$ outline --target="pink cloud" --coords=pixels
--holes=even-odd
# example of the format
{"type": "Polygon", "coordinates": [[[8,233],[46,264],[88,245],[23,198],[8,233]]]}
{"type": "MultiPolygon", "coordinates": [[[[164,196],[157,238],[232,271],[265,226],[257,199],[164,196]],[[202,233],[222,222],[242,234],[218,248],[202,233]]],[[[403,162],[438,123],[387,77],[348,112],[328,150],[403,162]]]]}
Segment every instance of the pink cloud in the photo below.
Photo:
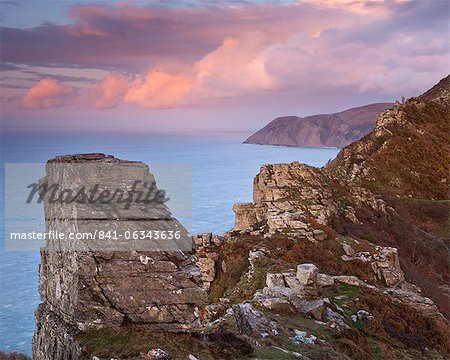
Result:
{"type": "Polygon", "coordinates": [[[121,73],[114,72],[109,74],[100,81],[96,83],[91,87],[84,90],[82,96],[86,102],[95,108],[100,109],[106,109],[116,107],[122,100],[129,86],[129,77],[121,73]]]}
{"type": "MultiPolygon", "coordinates": [[[[218,48],[207,54],[203,58],[189,66],[184,67],[183,71],[174,73],[161,69],[151,70],[130,80],[127,75],[116,72],[108,74],[105,78],[91,86],[82,89],[79,93],[75,91],[65,93],[68,98],[72,97],[71,101],[60,102],[52,101],[55,93],[42,91],[38,99],[48,107],[56,107],[66,105],[78,101],[98,109],[105,109],[115,107],[122,103],[148,108],[156,109],[185,106],[194,106],[203,104],[210,99],[217,99],[233,97],[253,91],[275,89],[277,81],[266,69],[265,49],[271,44],[266,35],[260,32],[247,33],[238,38],[230,37],[225,39],[218,48]]],[[[35,91],[44,85],[39,83],[29,91],[35,91]]],[[[52,81],[53,87],[59,86],[56,81],[52,81]]],[[[44,106],[35,106],[34,109],[42,109],[44,106]]]]}
{"type": "Polygon", "coordinates": [[[22,101],[22,107],[29,109],[46,109],[56,107],[60,107],[72,104],[74,99],[77,97],[77,90],[73,87],[63,85],[52,79],[46,79],[40,80],[37,84],[27,91],[22,101]]]}
{"type": "Polygon", "coordinates": [[[124,100],[125,102],[147,108],[163,108],[176,107],[185,104],[187,95],[191,86],[191,80],[188,76],[180,74],[176,75],[170,74],[160,70],[156,70],[148,73],[143,77],[140,77],[131,82],[130,86],[125,95],[124,100]]]}
{"type": "Polygon", "coordinates": [[[292,33],[301,32],[316,35],[330,27],[345,27],[357,21],[357,17],[345,9],[323,8],[300,4],[260,4],[241,6],[186,7],[182,8],[172,7],[139,6],[124,3],[113,5],[85,5],[75,6],[70,13],[74,23],[66,25],[57,25],[46,23],[33,29],[2,29],[2,61],[36,64],[49,63],[72,64],[91,66],[106,65],[125,70],[137,70],[141,71],[150,65],[155,66],[172,61],[174,57],[183,62],[193,62],[219,46],[226,37],[238,37],[245,33],[261,31],[272,41],[285,41],[292,33]]]}
{"type": "Polygon", "coordinates": [[[132,82],[124,97],[124,102],[148,108],[162,108],[184,106],[188,105],[193,106],[203,104],[210,99],[226,98],[257,90],[270,90],[276,86],[276,79],[267,72],[265,66],[264,50],[270,43],[264,33],[255,32],[236,38],[232,37],[226,38],[218,48],[207,54],[201,59],[190,66],[188,66],[181,72],[174,74],[160,69],[151,71],[139,77],[132,82]]]}
{"type": "MultiPolygon", "coordinates": [[[[78,90],[51,80],[42,81],[28,91],[23,100],[24,107],[36,109],[64,106],[76,102],[100,109],[105,109],[123,105],[152,109],[207,106],[235,99],[237,104],[242,97],[255,97],[288,93],[298,104],[321,95],[326,91],[337,94],[345,92],[388,94],[413,94],[429,85],[430,79],[439,79],[448,72],[448,38],[439,35],[447,20],[439,3],[411,3],[403,1],[319,0],[304,0],[290,5],[262,5],[215,8],[160,8],[129,5],[103,6],[78,6],[71,12],[76,22],[64,27],[53,26],[53,35],[47,34],[48,29],[40,28],[34,32],[55,36],[58,41],[65,39],[81,52],[71,57],[75,61],[98,61],[109,65],[112,58],[120,70],[114,71],[93,85],[78,90]],[[140,64],[132,71],[127,71],[131,64],[140,64]],[[417,17],[423,20],[425,25],[418,26],[417,17]]],[[[53,55],[58,59],[65,56],[63,43],[62,49],[53,55]]],[[[6,47],[17,55],[24,49],[10,48],[6,47]]],[[[22,36],[31,34],[21,29],[22,36]]]]}
{"type": "Polygon", "coordinates": [[[262,32],[243,33],[240,37],[232,37],[226,38],[218,48],[211,52],[195,63],[192,67],[194,82],[192,92],[194,97],[205,99],[214,98],[237,96],[247,92],[263,90],[270,90],[275,88],[277,83],[277,79],[269,73],[266,67],[266,62],[265,49],[272,43],[266,34],[262,32]]]}

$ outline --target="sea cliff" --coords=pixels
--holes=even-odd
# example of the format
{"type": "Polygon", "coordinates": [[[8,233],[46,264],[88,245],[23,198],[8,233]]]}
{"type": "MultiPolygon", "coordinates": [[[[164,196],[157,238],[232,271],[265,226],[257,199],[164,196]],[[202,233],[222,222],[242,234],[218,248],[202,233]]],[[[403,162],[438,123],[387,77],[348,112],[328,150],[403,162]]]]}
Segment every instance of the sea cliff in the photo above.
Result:
{"type": "MultiPolygon", "coordinates": [[[[192,252],[158,253],[136,251],[43,253],[40,274],[42,303],[36,313],[37,324],[33,352],[36,359],[273,359],[290,358],[315,359],[443,359],[449,356],[449,270],[448,191],[449,76],[421,96],[397,103],[379,115],[373,131],[343,149],[334,160],[321,169],[298,163],[264,165],[253,181],[253,202],[234,206],[236,217],[234,228],[220,236],[209,233],[192,236],[192,252]]],[[[67,226],[79,220],[69,217],[61,223],[47,218],[47,227],[67,226]]],[[[80,161],[114,162],[110,156],[100,155],[94,160],[78,155],[80,161]]],[[[73,157],[61,157],[62,162],[73,157]]],[[[117,218],[107,218],[114,224],[117,218]]],[[[177,221],[167,217],[164,221],[177,221]]]]}

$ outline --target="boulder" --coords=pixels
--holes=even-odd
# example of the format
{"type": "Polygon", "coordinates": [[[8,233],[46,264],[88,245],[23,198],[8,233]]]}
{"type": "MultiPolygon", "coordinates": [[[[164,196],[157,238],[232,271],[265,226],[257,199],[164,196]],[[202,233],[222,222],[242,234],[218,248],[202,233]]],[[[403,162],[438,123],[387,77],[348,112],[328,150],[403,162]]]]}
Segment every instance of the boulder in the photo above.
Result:
{"type": "Polygon", "coordinates": [[[291,338],[292,342],[296,345],[304,344],[305,345],[314,345],[317,339],[317,337],[313,335],[307,336],[307,334],[305,331],[295,330],[294,329],[295,336],[291,338]]]}
{"type": "Polygon", "coordinates": [[[240,303],[242,304],[237,304],[232,307],[236,322],[237,327],[239,334],[251,336],[262,337],[267,337],[266,333],[270,336],[274,336],[278,334],[277,326],[275,322],[270,320],[262,313],[254,308],[251,304],[247,303],[240,303]]]}
{"type": "Polygon", "coordinates": [[[324,232],[320,230],[313,230],[316,232],[320,232],[318,233],[314,233],[314,239],[320,241],[322,241],[326,239],[327,238],[327,234],[324,232]]]}
{"type": "Polygon", "coordinates": [[[327,307],[326,310],[325,317],[326,321],[330,324],[330,327],[335,328],[341,330],[350,328],[346,323],[344,317],[338,313],[327,307]]]}
{"type": "Polygon", "coordinates": [[[318,271],[318,268],[313,264],[305,263],[307,264],[301,264],[297,266],[297,269],[296,276],[299,281],[301,285],[311,285],[316,283],[318,271]]]}
{"type": "Polygon", "coordinates": [[[283,274],[279,273],[267,273],[266,277],[266,281],[267,287],[271,288],[274,287],[284,287],[286,286],[283,274]]]}
{"type": "Polygon", "coordinates": [[[276,298],[269,298],[265,299],[260,299],[258,302],[260,305],[270,310],[286,314],[289,313],[295,313],[295,309],[288,300],[284,299],[276,298]]]}
{"type": "Polygon", "coordinates": [[[305,290],[305,286],[297,279],[296,274],[292,272],[293,273],[283,273],[283,276],[285,281],[287,285],[292,291],[295,295],[300,295],[304,294],[305,290]]]}
{"type": "Polygon", "coordinates": [[[263,288],[263,294],[267,295],[271,297],[282,298],[290,298],[293,294],[293,290],[287,287],[278,287],[274,286],[276,287],[267,287],[263,288]]]}
{"type": "Polygon", "coordinates": [[[171,360],[172,358],[169,353],[161,349],[157,348],[147,351],[149,352],[144,356],[145,359],[154,360],[171,360]]]}
{"type": "Polygon", "coordinates": [[[349,276],[341,275],[339,276],[333,276],[334,281],[337,283],[342,283],[354,286],[364,286],[365,284],[364,282],[355,276],[349,276]]]}
{"type": "Polygon", "coordinates": [[[372,321],[374,318],[374,316],[368,312],[364,310],[358,310],[355,314],[351,316],[351,320],[354,322],[361,321],[367,322],[367,323],[372,321]]]}
{"type": "Polygon", "coordinates": [[[405,277],[400,265],[398,253],[398,249],[391,247],[384,247],[367,243],[364,246],[369,250],[361,251],[355,250],[355,248],[348,244],[342,244],[345,255],[341,256],[344,261],[358,260],[369,263],[378,280],[382,281],[388,287],[398,287],[405,283],[405,277]]]}
{"type": "Polygon", "coordinates": [[[377,246],[376,248],[377,252],[374,257],[374,261],[373,268],[379,279],[384,281],[385,285],[389,287],[395,287],[400,285],[405,282],[405,277],[403,271],[401,270],[397,248],[389,247],[385,247],[377,246]]]}
{"type": "Polygon", "coordinates": [[[318,299],[311,299],[313,300],[305,299],[297,299],[293,300],[294,305],[299,312],[303,313],[312,317],[317,320],[323,320],[325,314],[326,306],[326,301],[322,297],[318,299]]]}
{"type": "Polygon", "coordinates": [[[352,247],[348,244],[343,243],[342,245],[344,252],[347,256],[354,256],[355,254],[355,252],[352,247]]]}
{"type": "Polygon", "coordinates": [[[334,280],[333,276],[325,274],[319,273],[317,276],[317,285],[320,287],[334,286],[334,280]]]}
{"type": "Polygon", "coordinates": [[[403,290],[394,288],[389,288],[385,290],[385,293],[395,298],[397,301],[407,305],[419,312],[427,316],[439,318],[443,318],[443,316],[434,302],[430,298],[424,297],[414,291],[403,290]]]}

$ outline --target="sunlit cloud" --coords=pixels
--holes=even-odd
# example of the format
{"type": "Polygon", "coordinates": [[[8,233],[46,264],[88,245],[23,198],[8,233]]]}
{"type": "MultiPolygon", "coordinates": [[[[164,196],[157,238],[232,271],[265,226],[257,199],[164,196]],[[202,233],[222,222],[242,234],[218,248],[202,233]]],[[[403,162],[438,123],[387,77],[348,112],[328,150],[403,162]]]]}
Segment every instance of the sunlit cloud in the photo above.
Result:
{"type": "MultiPolygon", "coordinates": [[[[303,0],[296,3],[278,5],[268,4],[238,6],[210,7],[169,8],[121,4],[112,6],[88,5],[74,7],[71,12],[74,23],[62,26],[48,24],[32,29],[6,29],[3,33],[5,58],[15,67],[7,71],[15,76],[20,87],[30,89],[23,95],[22,106],[29,109],[45,109],[76,104],[97,109],[108,109],[121,106],[161,109],[184,107],[203,107],[233,100],[237,105],[245,95],[257,99],[260,94],[273,94],[273,102],[281,92],[305,102],[326,90],[329,94],[346,92],[387,94],[416,93],[450,71],[447,59],[449,53],[445,2],[363,0],[303,0]],[[62,63],[56,68],[54,62],[62,63]]],[[[12,77],[2,80],[10,85],[12,77]]]]}
{"type": "Polygon", "coordinates": [[[109,74],[91,87],[86,89],[81,93],[81,97],[84,98],[85,102],[98,109],[106,109],[115,107],[120,104],[129,86],[129,76],[115,72],[109,74]]]}
{"type": "Polygon", "coordinates": [[[147,73],[144,77],[135,79],[126,93],[124,99],[125,102],[147,108],[164,108],[181,106],[185,104],[187,95],[190,89],[190,77],[183,75],[174,75],[158,70],[147,73]]]}
{"type": "Polygon", "coordinates": [[[22,107],[29,109],[46,109],[56,107],[60,107],[72,104],[77,96],[77,91],[74,87],[62,85],[53,79],[43,79],[30,89],[26,93],[22,101],[22,107]]]}

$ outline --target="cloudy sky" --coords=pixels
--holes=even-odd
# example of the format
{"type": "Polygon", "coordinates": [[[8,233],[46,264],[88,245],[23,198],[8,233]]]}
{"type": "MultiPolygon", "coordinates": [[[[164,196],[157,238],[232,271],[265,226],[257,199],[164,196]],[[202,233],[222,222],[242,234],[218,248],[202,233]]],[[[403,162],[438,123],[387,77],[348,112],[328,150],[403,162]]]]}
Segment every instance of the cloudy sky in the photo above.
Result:
{"type": "Polygon", "coordinates": [[[232,1],[173,0],[163,1],[72,1],[10,0],[1,2],[1,118],[3,126],[11,128],[83,127],[119,129],[195,129],[252,130],[260,127],[275,117],[283,115],[306,115],[336,111],[373,102],[388,101],[419,94],[449,73],[449,2],[445,0],[366,0],[232,1]]]}

